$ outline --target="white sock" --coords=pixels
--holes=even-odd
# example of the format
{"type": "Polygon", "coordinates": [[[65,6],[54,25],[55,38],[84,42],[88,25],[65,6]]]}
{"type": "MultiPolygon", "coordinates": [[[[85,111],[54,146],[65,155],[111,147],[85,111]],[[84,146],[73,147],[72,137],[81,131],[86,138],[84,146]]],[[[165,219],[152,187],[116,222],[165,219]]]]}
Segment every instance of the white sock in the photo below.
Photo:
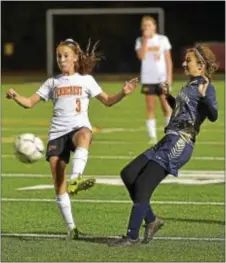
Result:
{"type": "Polygon", "coordinates": [[[65,223],[68,229],[69,230],[75,228],[75,225],[74,220],[72,215],[71,204],[71,202],[68,193],[65,193],[61,195],[57,195],[56,198],[57,204],[63,217],[65,223]]]}
{"type": "Polygon", "coordinates": [[[165,117],[165,122],[166,126],[167,126],[170,120],[170,117],[172,116],[167,116],[169,117],[165,117]]]}
{"type": "Polygon", "coordinates": [[[76,178],[81,175],[82,175],[86,165],[88,157],[88,150],[82,147],[77,147],[73,155],[72,160],[72,167],[70,179],[72,179],[76,178]]]}
{"type": "Polygon", "coordinates": [[[154,138],[158,137],[156,135],[156,120],[154,119],[148,119],[146,122],[147,130],[148,128],[148,133],[150,138],[154,138]]]}

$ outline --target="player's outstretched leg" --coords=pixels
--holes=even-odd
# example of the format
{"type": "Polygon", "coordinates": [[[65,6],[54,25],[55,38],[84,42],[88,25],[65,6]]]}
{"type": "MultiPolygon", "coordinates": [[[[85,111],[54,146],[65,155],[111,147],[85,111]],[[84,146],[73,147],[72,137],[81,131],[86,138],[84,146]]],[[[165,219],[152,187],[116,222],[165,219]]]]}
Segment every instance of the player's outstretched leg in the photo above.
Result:
{"type": "Polygon", "coordinates": [[[92,132],[87,128],[82,128],[82,129],[72,135],[72,141],[74,148],[75,146],[75,151],[72,158],[72,169],[70,179],[68,186],[68,193],[71,195],[77,194],[80,191],[84,191],[94,186],[95,182],[95,178],[84,178],[82,175],[84,171],[88,158],[88,151],[90,143],[92,136],[92,132]]]}

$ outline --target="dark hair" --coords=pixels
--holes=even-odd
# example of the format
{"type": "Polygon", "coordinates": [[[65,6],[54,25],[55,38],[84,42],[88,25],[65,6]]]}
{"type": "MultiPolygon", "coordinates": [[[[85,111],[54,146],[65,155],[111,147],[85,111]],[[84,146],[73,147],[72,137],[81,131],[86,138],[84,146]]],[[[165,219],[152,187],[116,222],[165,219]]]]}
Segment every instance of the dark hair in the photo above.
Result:
{"type": "Polygon", "coordinates": [[[217,64],[215,55],[208,46],[202,45],[197,45],[193,48],[188,50],[188,51],[192,51],[194,52],[198,62],[201,64],[204,64],[205,68],[205,74],[207,78],[211,80],[212,76],[217,70],[219,65],[217,64]]]}
{"type": "Polygon", "coordinates": [[[63,46],[67,46],[71,48],[75,53],[78,57],[78,59],[75,65],[75,70],[82,75],[89,74],[91,73],[97,64],[104,56],[99,52],[95,52],[99,41],[95,42],[91,50],[91,40],[89,39],[85,52],[82,50],[78,42],[75,41],[71,39],[67,39],[64,41],[59,43],[58,47],[63,46]]]}

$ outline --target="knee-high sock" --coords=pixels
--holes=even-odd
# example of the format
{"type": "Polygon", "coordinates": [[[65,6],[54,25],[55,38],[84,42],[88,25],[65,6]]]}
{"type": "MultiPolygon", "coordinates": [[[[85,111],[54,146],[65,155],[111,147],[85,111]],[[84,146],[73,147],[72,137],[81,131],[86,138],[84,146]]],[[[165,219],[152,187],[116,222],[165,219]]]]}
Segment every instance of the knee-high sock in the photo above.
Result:
{"type": "Polygon", "coordinates": [[[74,179],[83,174],[87,161],[88,157],[88,150],[82,147],[77,147],[73,155],[72,160],[72,167],[70,179],[74,179]]]}
{"type": "Polygon", "coordinates": [[[71,202],[68,193],[65,193],[61,195],[57,195],[56,198],[57,204],[60,211],[62,215],[64,221],[68,230],[73,229],[75,226],[74,220],[72,215],[71,204],[71,202]]]}
{"type": "Polygon", "coordinates": [[[148,209],[144,218],[146,224],[148,224],[154,221],[156,217],[152,209],[150,203],[148,206],[148,209]]]}
{"type": "Polygon", "coordinates": [[[154,119],[149,119],[146,121],[146,125],[148,130],[149,138],[156,138],[157,134],[156,136],[156,120],[154,119]]]}
{"type": "Polygon", "coordinates": [[[143,220],[145,216],[148,209],[148,202],[144,202],[146,203],[136,203],[132,206],[129,223],[128,226],[127,235],[131,237],[133,239],[137,239],[139,235],[139,231],[143,220]]]}

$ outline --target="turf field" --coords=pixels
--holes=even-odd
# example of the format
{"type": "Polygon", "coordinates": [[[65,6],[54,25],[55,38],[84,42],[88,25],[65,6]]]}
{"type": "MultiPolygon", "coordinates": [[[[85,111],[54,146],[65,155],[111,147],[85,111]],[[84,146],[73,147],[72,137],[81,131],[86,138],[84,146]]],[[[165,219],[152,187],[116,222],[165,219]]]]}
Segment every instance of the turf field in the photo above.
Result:
{"type": "MultiPolygon", "coordinates": [[[[205,122],[197,139],[197,143],[191,161],[182,169],[180,178],[176,180],[171,175],[161,184],[154,194],[152,203],[155,213],[164,219],[165,225],[150,244],[126,248],[111,248],[106,245],[107,241],[125,233],[131,205],[126,190],[121,186],[118,174],[121,168],[136,155],[148,147],[147,143],[148,139],[145,124],[145,107],[143,99],[138,90],[115,107],[106,108],[97,101],[92,99],[90,106],[90,118],[93,126],[97,127],[90,151],[90,156],[84,175],[97,177],[97,185],[89,191],[78,195],[72,200],[73,211],[78,227],[83,231],[91,234],[79,241],[68,242],[64,240],[65,228],[54,200],[54,193],[48,165],[44,160],[32,165],[26,165],[21,163],[14,157],[12,144],[17,134],[31,132],[39,136],[46,142],[52,107],[51,103],[41,103],[31,110],[24,110],[12,102],[4,99],[5,91],[10,87],[16,89],[19,93],[29,96],[40,86],[36,84],[2,85],[2,201],[1,205],[2,217],[1,225],[2,229],[2,262],[70,262],[74,261],[111,262],[116,261],[173,262],[223,262],[225,256],[224,180],[224,85],[223,81],[216,82],[219,109],[219,120],[215,123],[205,122]]],[[[107,92],[112,93],[121,88],[121,83],[99,83],[107,92]]],[[[164,120],[158,107],[158,133],[159,139],[163,134],[164,120]]],[[[175,82],[173,94],[177,92],[184,82],[175,82]]],[[[139,234],[143,235],[143,228],[139,234]]]]}

